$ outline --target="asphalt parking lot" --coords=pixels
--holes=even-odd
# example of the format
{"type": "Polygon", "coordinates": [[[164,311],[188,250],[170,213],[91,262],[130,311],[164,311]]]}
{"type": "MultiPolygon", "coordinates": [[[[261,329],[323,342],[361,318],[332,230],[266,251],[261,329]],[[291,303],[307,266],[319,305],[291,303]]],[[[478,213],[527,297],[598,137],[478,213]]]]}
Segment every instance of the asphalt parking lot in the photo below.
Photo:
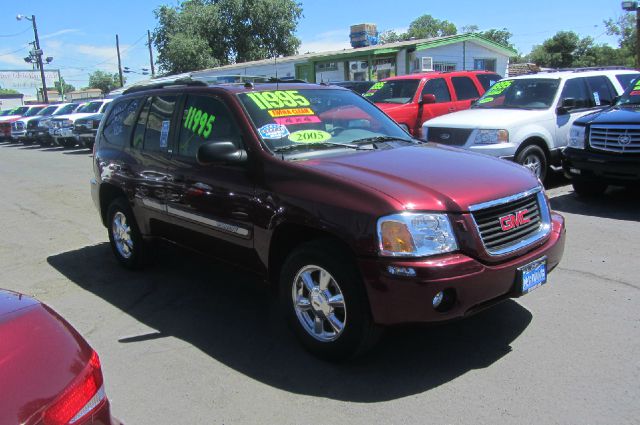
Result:
{"type": "Polygon", "coordinates": [[[404,423],[633,424],[640,419],[640,191],[610,189],[602,199],[580,200],[561,177],[555,178],[548,193],[554,209],[566,215],[568,236],[564,259],[545,286],[516,301],[511,300],[471,318],[437,328],[414,327],[391,330],[371,354],[351,364],[335,365],[324,363],[305,353],[285,328],[270,299],[270,292],[249,274],[181,249],[162,248],[157,263],[143,272],[127,272],[116,263],[90,196],[91,157],[89,151],[0,143],[0,221],[0,287],[31,294],[52,306],[81,332],[100,354],[113,413],[128,424],[338,424],[404,423]]]}

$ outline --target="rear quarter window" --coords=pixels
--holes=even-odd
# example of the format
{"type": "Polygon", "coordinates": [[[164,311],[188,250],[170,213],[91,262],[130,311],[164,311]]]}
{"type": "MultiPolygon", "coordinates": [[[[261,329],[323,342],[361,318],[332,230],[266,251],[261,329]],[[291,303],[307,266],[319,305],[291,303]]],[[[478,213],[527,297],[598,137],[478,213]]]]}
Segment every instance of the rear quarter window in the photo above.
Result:
{"type": "Polygon", "coordinates": [[[502,78],[497,74],[476,74],[477,78],[484,90],[485,91],[486,91],[493,85],[502,78]]]}
{"type": "Polygon", "coordinates": [[[109,144],[119,146],[124,146],[131,137],[131,131],[135,124],[135,120],[139,106],[141,102],[140,98],[122,101],[114,105],[106,119],[103,130],[102,139],[109,144]]]}

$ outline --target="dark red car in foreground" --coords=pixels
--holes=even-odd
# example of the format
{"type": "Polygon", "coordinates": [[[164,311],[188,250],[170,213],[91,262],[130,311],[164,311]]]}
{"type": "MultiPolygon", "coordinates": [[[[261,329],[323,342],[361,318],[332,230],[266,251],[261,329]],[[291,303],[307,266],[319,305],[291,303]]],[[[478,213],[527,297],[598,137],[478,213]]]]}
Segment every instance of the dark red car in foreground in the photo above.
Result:
{"type": "Polygon", "coordinates": [[[440,322],[460,318],[505,299],[523,295],[545,283],[547,274],[561,261],[565,232],[563,217],[551,211],[542,184],[524,167],[502,160],[413,139],[378,108],[349,89],[308,84],[258,84],[214,86],[201,81],[191,80],[131,89],[112,103],[99,127],[95,148],[92,194],[110,238],[114,254],[125,267],[141,267],[154,239],[170,240],[239,265],[262,276],[279,290],[284,312],[302,343],[315,354],[334,359],[348,358],[364,351],[374,340],[380,326],[414,322],[440,322]]]}
{"type": "Polygon", "coordinates": [[[109,403],[106,396],[100,362],[97,354],[71,325],[47,306],[28,296],[0,289],[0,425],[120,425],[120,422],[111,417],[109,403]]]}

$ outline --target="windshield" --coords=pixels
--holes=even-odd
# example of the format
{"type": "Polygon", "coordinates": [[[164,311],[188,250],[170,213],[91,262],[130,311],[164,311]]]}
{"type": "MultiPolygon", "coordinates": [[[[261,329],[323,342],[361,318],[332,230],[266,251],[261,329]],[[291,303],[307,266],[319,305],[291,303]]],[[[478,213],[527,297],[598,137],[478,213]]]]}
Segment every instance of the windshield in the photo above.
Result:
{"type": "Polygon", "coordinates": [[[28,106],[24,106],[22,107],[18,107],[11,110],[9,111],[11,112],[5,115],[23,115],[29,108],[28,106]]]}
{"type": "Polygon", "coordinates": [[[363,96],[367,97],[372,103],[386,103],[403,104],[410,103],[413,99],[420,82],[418,79],[403,79],[399,80],[383,81],[375,83],[363,96]]]}
{"type": "Polygon", "coordinates": [[[63,115],[72,113],[76,108],[79,104],[70,104],[65,106],[64,106],[54,113],[52,114],[55,116],[63,115]]]}
{"type": "Polygon", "coordinates": [[[49,106],[43,109],[36,114],[39,116],[50,115],[56,110],[58,106],[56,105],[51,105],[53,106],[49,106]]]}
{"type": "Polygon", "coordinates": [[[0,116],[7,116],[12,115],[12,113],[13,109],[7,109],[9,110],[5,110],[0,112],[0,116]]]}
{"type": "Polygon", "coordinates": [[[94,113],[98,112],[103,103],[102,101],[96,101],[94,102],[90,102],[79,108],[77,112],[82,113],[94,113]]]}
{"type": "Polygon", "coordinates": [[[27,111],[24,116],[27,117],[29,117],[37,115],[44,107],[32,107],[31,109],[27,111]]]}
{"type": "Polygon", "coordinates": [[[280,90],[242,93],[238,95],[250,116],[257,131],[268,148],[273,151],[298,150],[319,150],[328,148],[355,149],[368,144],[368,149],[376,148],[375,143],[397,141],[404,144],[413,142],[408,134],[383,113],[366,100],[352,91],[336,89],[303,89],[299,90],[280,90]]]}
{"type": "Polygon", "coordinates": [[[494,108],[517,109],[547,109],[552,105],[559,87],[560,79],[527,78],[523,79],[503,80],[493,85],[476,103],[472,108],[494,108]]]}
{"type": "Polygon", "coordinates": [[[640,79],[635,79],[637,80],[632,81],[618,101],[617,105],[640,105],[640,79]]]}

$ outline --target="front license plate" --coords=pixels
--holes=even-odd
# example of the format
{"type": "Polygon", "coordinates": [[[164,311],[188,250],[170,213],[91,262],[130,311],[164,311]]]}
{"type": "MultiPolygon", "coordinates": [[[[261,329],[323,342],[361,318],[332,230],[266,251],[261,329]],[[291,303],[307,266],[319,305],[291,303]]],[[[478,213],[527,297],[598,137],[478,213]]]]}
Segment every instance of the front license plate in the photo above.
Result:
{"type": "Polygon", "coordinates": [[[520,279],[521,294],[526,294],[546,283],[547,278],[546,263],[546,256],[533,262],[519,268],[518,268],[520,279]]]}

